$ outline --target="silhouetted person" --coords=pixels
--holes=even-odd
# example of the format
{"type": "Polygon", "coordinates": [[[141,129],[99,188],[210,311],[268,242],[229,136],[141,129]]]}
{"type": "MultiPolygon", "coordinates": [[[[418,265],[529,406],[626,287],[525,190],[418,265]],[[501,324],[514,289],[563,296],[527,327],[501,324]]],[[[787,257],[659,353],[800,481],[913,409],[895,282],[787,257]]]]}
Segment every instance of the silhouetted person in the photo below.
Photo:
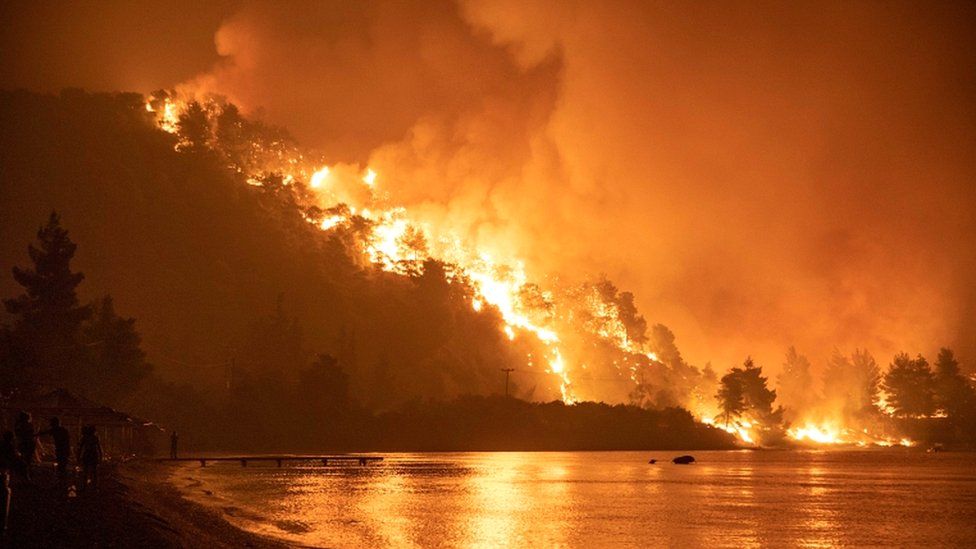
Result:
{"type": "Polygon", "coordinates": [[[14,433],[8,430],[4,432],[0,441],[0,524],[4,532],[7,530],[9,514],[11,494],[10,485],[10,478],[12,471],[19,467],[20,459],[17,453],[14,442],[14,433]]]}
{"type": "Polygon", "coordinates": [[[0,468],[14,470],[18,468],[20,459],[14,440],[14,433],[9,430],[5,430],[0,438],[0,468]]]}
{"type": "Polygon", "coordinates": [[[170,442],[170,455],[172,459],[176,459],[178,456],[178,434],[175,430],[171,433],[170,442]]]}
{"type": "Polygon", "coordinates": [[[97,468],[103,457],[102,449],[94,425],[88,425],[83,428],[81,439],[78,446],[78,459],[82,466],[82,487],[86,488],[90,483],[93,487],[97,486],[97,468]]]}
{"type": "Polygon", "coordinates": [[[0,469],[23,476],[25,473],[24,461],[17,449],[13,432],[9,430],[3,432],[2,437],[0,437],[0,469]]]}
{"type": "Polygon", "coordinates": [[[37,441],[37,434],[30,414],[25,411],[20,412],[16,421],[14,430],[17,440],[17,447],[24,464],[24,475],[27,480],[30,480],[30,466],[36,461],[37,441]]]}
{"type": "Polygon", "coordinates": [[[70,452],[70,435],[68,430],[61,425],[59,418],[55,417],[50,419],[50,429],[46,431],[39,433],[39,435],[50,435],[54,442],[57,473],[59,480],[63,480],[66,476],[70,452]]]}
{"type": "Polygon", "coordinates": [[[0,526],[5,534],[8,527],[10,504],[11,496],[12,492],[10,488],[10,469],[2,469],[0,472],[0,526]]]}

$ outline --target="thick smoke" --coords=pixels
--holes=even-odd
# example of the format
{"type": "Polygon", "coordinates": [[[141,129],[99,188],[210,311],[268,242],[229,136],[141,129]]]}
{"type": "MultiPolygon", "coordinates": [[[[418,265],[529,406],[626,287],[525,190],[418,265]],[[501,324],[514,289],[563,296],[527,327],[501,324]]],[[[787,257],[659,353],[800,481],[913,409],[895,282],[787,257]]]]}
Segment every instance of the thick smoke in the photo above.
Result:
{"type": "Polygon", "coordinates": [[[377,2],[336,9],[246,7],[224,23],[215,35],[222,62],[197,82],[257,110],[340,159],[368,159],[394,198],[420,211],[433,225],[460,231],[496,254],[526,257],[532,271],[580,277],[602,271],[636,293],[644,314],[673,328],[693,361],[731,362],[751,352],[774,364],[792,342],[820,362],[836,347],[867,346],[883,357],[903,348],[927,352],[939,344],[972,345],[963,319],[972,309],[974,208],[972,71],[964,53],[974,44],[964,16],[917,6],[881,7],[837,5],[828,8],[701,6],[640,8],[627,4],[490,2],[405,4],[377,2]]]}
{"type": "MultiPolygon", "coordinates": [[[[369,164],[380,174],[378,185],[437,229],[452,229],[498,256],[523,258],[536,279],[553,273],[580,279],[602,272],[635,295],[647,320],[672,327],[689,362],[725,367],[750,354],[773,369],[790,343],[820,366],[836,347],[846,352],[866,346],[881,360],[902,349],[932,354],[939,344],[955,346],[964,360],[976,356],[971,320],[975,308],[976,220],[974,85],[972,11],[969,7],[921,4],[735,5],[654,5],[601,2],[371,2],[226,5],[226,17],[213,34],[218,60],[213,67],[183,82],[186,88],[222,94],[254,114],[284,127],[337,162],[369,164]]],[[[62,83],[93,85],[92,67],[85,78],[62,83]]]]}

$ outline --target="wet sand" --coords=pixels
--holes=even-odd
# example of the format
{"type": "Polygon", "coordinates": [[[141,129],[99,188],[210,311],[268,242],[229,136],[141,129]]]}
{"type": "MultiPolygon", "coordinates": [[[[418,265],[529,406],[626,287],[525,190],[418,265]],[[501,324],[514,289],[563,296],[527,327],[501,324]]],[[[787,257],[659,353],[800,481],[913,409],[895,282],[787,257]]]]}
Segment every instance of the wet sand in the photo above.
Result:
{"type": "Polygon", "coordinates": [[[145,462],[132,462],[126,464],[105,466],[97,489],[69,498],[67,488],[58,486],[53,470],[48,466],[36,468],[32,485],[16,480],[12,482],[13,493],[8,531],[3,537],[2,547],[49,547],[53,548],[98,547],[133,547],[282,548],[283,544],[235,528],[216,511],[186,500],[167,481],[169,473],[164,466],[145,462]]]}

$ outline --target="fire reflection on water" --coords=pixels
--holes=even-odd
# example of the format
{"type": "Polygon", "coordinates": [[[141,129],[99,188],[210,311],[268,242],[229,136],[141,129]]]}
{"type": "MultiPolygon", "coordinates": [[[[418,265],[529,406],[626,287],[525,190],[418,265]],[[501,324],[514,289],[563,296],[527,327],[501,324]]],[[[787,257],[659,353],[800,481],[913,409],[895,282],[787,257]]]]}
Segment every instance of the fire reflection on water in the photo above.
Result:
{"type": "Polygon", "coordinates": [[[976,513],[971,485],[976,455],[963,453],[926,454],[909,448],[876,450],[696,452],[697,465],[679,466],[669,463],[664,452],[622,452],[401,454],[369,467],[241,467],[232,465],[179,468],[173,482],[194,500],[229,514],[229,520],[251,530],[301,545],[351,547],[418,546],[710,546],[714,547],[870,545],[929,545],[974,546],[976,513]],[[659,457],[657,465],[647,464],[648,457],[659,457]]]}
{"type": "Polygon", "coordinates": [[[523,493],[524,481],[520,479],[518,454],[502,453],[493,463],[488,474],[473,476],[468,483],[469,507],[482,510],[469,518],[469,531],[478,544],[489,547],[501,547],[520,541],[515,522],[516,518],[526,512],[526,499],[523,493]]]}
{"type": "Polygon", "coordinates": [[[838,530],[835,518],[836,511],[829,505],[829,496],[831,492],[828,486],[828,471],[821,465],[812,465],[805,470],[806,478],[802,481],[808,492],[806,497],[812,504],[803,506],[803,517],[802,528],[806,531],[800,543],[805,547],[834,547],[841,541],[837,534],[838,530]]]}

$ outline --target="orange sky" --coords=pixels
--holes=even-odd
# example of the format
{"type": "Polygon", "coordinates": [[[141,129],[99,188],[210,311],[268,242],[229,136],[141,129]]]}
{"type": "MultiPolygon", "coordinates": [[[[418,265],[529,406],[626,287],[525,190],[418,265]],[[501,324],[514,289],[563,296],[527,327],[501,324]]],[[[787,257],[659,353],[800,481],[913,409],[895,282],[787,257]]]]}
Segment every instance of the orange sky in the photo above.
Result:
{"type": "Polygon", "coordinates": [[[368,162],[381,173],[386,190],[438,226],[449,227],[490,249],[523,257],[537,277],[556,272],[578,277],[602,273],[634,292],[648,321],[670,325],[689,359],[724,367],[750,353],[774,367],[789,344],[819,360],[833,348],[867,347],[885,364],[896,350],[933,354],[938,345],[955,345],[966,361],[976,357],[976,214],[976,138],[973,9],[960,3],[785,3],[462,2],[277,3],[115,2],[93,4],[46,2],[2,6],[0,87],[51,90],[73,85],[97,90],[148,90],[179,85],[225,94],[257,117],[288,127],[302,142],[319,148],[337,161],[368,162]]]}

